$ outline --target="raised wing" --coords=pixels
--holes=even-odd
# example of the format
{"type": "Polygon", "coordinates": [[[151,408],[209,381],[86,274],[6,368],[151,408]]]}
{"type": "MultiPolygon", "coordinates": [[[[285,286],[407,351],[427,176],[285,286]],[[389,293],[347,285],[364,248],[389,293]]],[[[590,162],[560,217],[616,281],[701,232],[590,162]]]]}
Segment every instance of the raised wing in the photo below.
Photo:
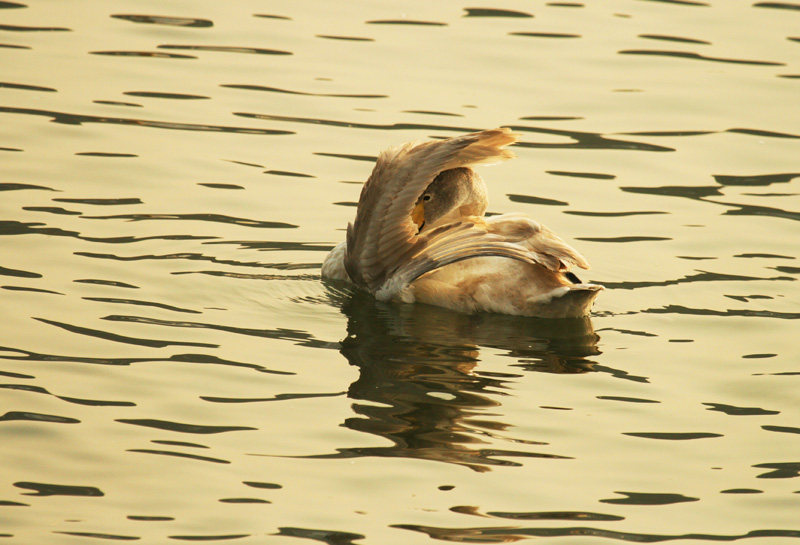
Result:
{"type": "Polygon", "coordinates": [[[525,250],[511,243],[503,242],[501,237],[488,234],[485,228],[469,223],[453,223],[419,236],[410,215],[418,197],[437,175],[444,170],[497,162],[515,157],[513,153],[502,148],[517,141],[518,137],[505,127],[443,140],[423,143],[413,142],[389,149],[381,154],[371,175],[361,191],[355,222],[348,225],[345,267],[353,282],[376,294],[380,290],[383,295],[400,289],[426,272],[453,262],[484,255],[500,255],[525,261],[532,261],[525,250]]]}
{"type": "Polygon", "coordinates": [[[489,233],[496,235],[508,242],[514,243],[530,251],[532,260],[544,266],[553,271],[568,271],[573,265],[585,269],[590,269],[589,264],[583,256],[548,228],[531,219],[523,214],[512,213],[486,218],[486,225],[489,233]]]}

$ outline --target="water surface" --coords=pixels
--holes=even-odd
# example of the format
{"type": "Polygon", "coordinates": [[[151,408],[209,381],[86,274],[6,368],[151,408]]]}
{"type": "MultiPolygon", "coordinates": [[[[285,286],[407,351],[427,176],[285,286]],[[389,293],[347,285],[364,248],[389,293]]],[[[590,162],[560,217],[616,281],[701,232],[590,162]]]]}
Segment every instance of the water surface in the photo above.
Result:
{"type": "Polygon", "coordinates": [[[20,544],[195,541],[360,543],[503,542],[540,538],[556,543],[736,541],[782,544],[800,539],[800,352],[797,348],[800,194],[800,6],[791,2],[662,1],[454,3],[120,2],[0,2],[0,211],[0,401],[0,542],[20,544]],[[506,125],[522,134],[515,161],[484,169],[493,213],[524,212],[558,232],[593,263],[582,279],[606,285],[589,319],[557,321],[490,315],[465,316],[430,307],[390,305],[319,279],[324,254],[342,239],[362,186],[380,149],[409,140],[445,137],[506,125]]]}

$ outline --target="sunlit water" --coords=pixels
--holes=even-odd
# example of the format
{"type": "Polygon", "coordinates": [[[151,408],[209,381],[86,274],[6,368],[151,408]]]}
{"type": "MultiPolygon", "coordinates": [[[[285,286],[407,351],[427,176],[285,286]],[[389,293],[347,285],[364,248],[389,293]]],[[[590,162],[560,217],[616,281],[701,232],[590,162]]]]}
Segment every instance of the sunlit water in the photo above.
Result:
{"type": "Polygon", "coordinates": [[[408,544],[442,541],[496,543],[544,537],[546,543],[704,541],[795,542],[800,536],[800,375],[798,275],[800,271],[800,5],[795,2],[659,1],[457,3],[453,2],[40,2],[0,1],[0,313],[0,543],[38,544],[136,540],[149,543],[231,540],[244,543],[408,544]],[[489,315],[465,316],[430,307],[377,304],[373,298],[320,282],[319,265],[353,216],[359,191],[380,149],[409,140],[450,136],[506,125],[523,135],[515,161],[483,169],[494,213],[523,211],[557,231],[594,265],[582,278],[606,286],[589,321],[549,321],[489,315]]]}

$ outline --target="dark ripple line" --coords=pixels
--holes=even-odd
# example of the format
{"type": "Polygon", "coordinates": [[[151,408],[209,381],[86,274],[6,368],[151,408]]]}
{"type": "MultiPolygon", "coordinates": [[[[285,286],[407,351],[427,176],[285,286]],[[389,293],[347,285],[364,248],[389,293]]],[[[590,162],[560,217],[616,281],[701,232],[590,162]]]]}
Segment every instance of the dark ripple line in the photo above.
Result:
{"type": "Polygon", "coordinates": [[[27,493],[24,495],[35,496],[52,496],[56,495],[71,496],[98,497],[104,496],[104,493],[96,487],[90,486],[60,485],[47,483],[25,482],[17,482],[13,485],[23,489],[34,490],[34,493],[27,493]]]}
{"type": "Polygon", "coordinates": [[[697,282],[740,281],[795,281],[795,278],[785,276],[769,277],[757,277],[719,273],[698,270],[698,274],[686,276],[675,280],[653,281],[646,281],[638,282],[634,281],[612,282],[601,282],[604,286],[610,289],[634,289],[650,287],[659,287],[697,282]]]}
{"type": "Polygon", "coordinates": [[[260,48],[225,46],[186,45],[175,45],[166,44],[157,46],[159,49],[200,51],[221,52],[270,55],[293,55],[292,52],[280,50],[260,48]]]}
{"type": "Polygon", "coordinates": [[[149,15],[127,14],[112,14],[110,17],[135,23],[148,24],[155,24],[171,26],[189,27],[198,28],[207,28],[213,26],[213,22],[207,19],[182,17],[160,16],[149,15]]]}
{"type": "MultiPolygon", "coordinates": [[[[514,145],[521,147],[548,149],[580,148],[585,149],[612,149],[663,152],[667,151],[672,152],[676,149],[646,143],[612,139],[596,133],[511,125],[510,128],[515,131],[545,134],[567,137],[576,142],[569,144],[557,144],[518,142],[514,145]]],[[[433,130],[457,132],[475,132],[482,129],[424,124],[399,123],[380,125],[308,118],[237,112],[233,112],[236,116],[274,121],[322,125],[328,126],[376,130],[433,130]]]]}
{"type": "MultiPolygon", "coordinates": [[[[149,318],[138,316],[110,315],[101,319],[111,321],[183,328],[208,329],[251,336],[283,340],[296,341],[298,345],[318,348],[337,349],[341,348],[340,343],[321,341],[309,333],[304,331],[281,328],[275,329],[253,329],[198,322],[176,321],[149,318]]],[[[214,347],[219,345],[208,345],[214,347]]]]}
{"type": "Polygon", "coordinates": [[[163,348],[169,346],[188,346],[210,348],[219,348],[217,344],[204,343],[180,341],[167,341],[129,337],[100,330],[78,326],[47,319],[32,317],[36,320],[51,325],[55,326],[70,332],[115,342],[158,348],[163,348]]]}
{"type": "Polygon", "coordinates": [[[144,453],[171,456],[196,460],[224,464],[230,464],[231,462],[227,460],[217,458],[209,457],[186,453],[174,451],[147,449],[128,449],[127,452],[144,453]]]}
{"type": "Polygon", "coordinates": [[[532,536],[539,537],[598,537],[638,543],[653,543],[678,540],[731,541],[748,538],[771,537],[781,537],[800,538],[800,530],[753,530],[744,534],[729,535],[696,533],[676,534],[648,534],[616,531],[589,527],[539,528],[476,527],[466,528],[449,528],[407,524],[393,524],[388,527],[410,530],[426,534],[433,539],[455,542],[497,542],[521,539],[532,536]]]}
{"type": "Polygon", "coordinates": [[[280,228],[298,228],[298,225],[281,222],[265,221],[254,220],[211,213],[199,213],[197,214],[128,214],[101,216],[81,216],[85,219],[119,219],[132,221],[163,220],[204,221],[230,224],[248,227],[273,229],[280,228]]]}
{"type": "Polygon", "coordinates": [[[239,426],[216,426],[180,423],[176,422],[154,419],[116,419],[117,422],[169,431],[173,431],[181,433],[200,434],[213,434],[224,433],[234,431],[248,431],[257,430],[258,428],[239,426]]]}
{"type": "Polygon", "coordinates": [[[660,308],[652,308],[641,311],[645,313],[662,314],[675,314],[705,316],[734,317],[751,317],[768,318],[787,319],[791,320],[800,319],[800,313],[794,313],[760,310],[738,309],[730,309],[723,311],[719,311],[708,309],[693,308],[677,305],[667,305],[660,308]]]}
{"type": "Polygon", "coordinates": [[[0,113],[7,113],[48,117],[55,123],[71,125],[81,125],[85,123],[100,123],[163,129],[176,130],[262,135],[290,135],[295,133],[291,131],[249,128],[225,126],[156,121],[139,119],[106,117],[41,110],[27,108],[5,107],[0,107],[0,113]]]}
{"type": "MultiPolygon", "coordinates": [[[[135,363],[164,362],[179,362],[199,364],[222,365],[246,368],[265,373],[291,376],[297,374],[292,372],[272,370],[257,364],[251,364],[229,360],[206,354],[176,354],[166,358],[103,358],[72,356],[38,353],[17,348],[0,346],[0,359],[16,361],[38,361],[72,363],[84,363],[98,365],[109,365],[126,366],[135,363]],[[1,352],[11,352],[18,355],[8,355],[1,352]]],[[[34,377],[18,376],[17,378],[36,378],[34,377]]]]}
{"type": "Polygon", "coordinates": [[[493,17],[516,18],[533,18],[534,16],[528,13],[514,10],[490,8],[463,8],[467,12],[463,17],[493,17]]]}
{"type": "Polygon", "coordinates": [[[73,30],[68,28],[62,27],[32,27],[28,26],[6,25],[0,25],[0,31],[30,32],[50,32],[69,31],[73,30]]]}
{"type": "MultiPolygon", "coordinates": [[[[303,264],[247,262],[219,259],[215,257],[197,253],[184,253],[160,255],[119,256],[114,254],[89,252],[74,252],[74,255],[90,258],[127,262],[157,260],[174,260],[205,261],[217,264],[239,267],[266,268],[281,270],[291,270],[313,268],[319,268],[318,264],[307,265],[303,264]]],[[[207,273],[241,278],[271,278],[275,275],[244,275],[228,273],[221,271],[212,271],[207,273]]],[[[171,274],[188,274],[193,271],[179,271],[171,274]]],[[[286,276],[281,276],[280,279],[286,279],[286,276]]]]}
{"type": "Polygon", "coordinates": [[[80,423],[80,420],[68,417],[64,417],[56,415],[51,415],[39,413],[20,411],[9,411],[0,417],[0,421],[23,421],[42,422],[68,424],[73,424],[80,423]]]}
{"type": "Polygon", "coordinates": [[[33,272],[27,271],[8,268],[0,266],[0,275],[7,276],[27,278],[42,278],[43,275],[33,272]]]}
{"type": "Polygon", "coordinates": [[[197,59],[197,56],[170,53],[139,51],[130,51],[113,50],[109,51],[93,51],[89,54],[107,56],[130,57],[152,58],[165,59],[197,59]]]}
{"type": "Polygon", "coordinates": [[[365,98],[369,99],[382,98],[388,98],[388,95],[370,94],[345,94],[323,93],[318,93],[298,91],[256,85],[236,84],[221,84],[220,87],[238,89],[279,93],[295,95],[324,97],[345,98],[365,98]]]}
{"type": "Polygon", "coordinates": [[[54,531],[52,533],[77,537],[83,537],[100,539],[124,541],[132,541],[141,539],[141,537],[116,534],[70,531],[54,531]]]}
{"type": "Polygon", "coordinates": [[[197,314],[201,314],[201,312],[199,311],[177,307],[161,303],[129,299],[101,297],[82,297],[85,300],[100,302],[125,304],[145,306],[154,307],[177,312],[197,314]]]}
{"type": "Polygon", "coordinates": [[[302,399],[330,397],[340,397],[347,394],[344,392],[335,392],[333,393],[322,393],[302,394],[298,393],[292,394],[278,394],[272,397],[266,398],[227,398],[208,396],[199,396],[205,401],[216,403],[245,403],[262,402],[281,401],[302,399]]]}
{"type": "Polygon", "coordinates": [[[316,529],[312,529],[289,527],[280,527],[278,532],[272,535],[304,538],[332,545],[356,545],[353,541],[366,539],[365,535],[347,532],[316,529]]]}
{"type": "Polygon", "coordinates": [[[626,55],[635,55],[658,56],[681,58],[733,64],[760,66],[785,66],[785,63],[769,61],[762,61],[724,58],[701,55],[697,53],[678,51],[650,50],[622,50],[617,54],[626,55]]]}
{"type": "Polygon", "coordinates": [[[4,88],[22,90],[36,91],[45,92],[57,92],[57,90],[53,88],[31,85],[25,84],[21,84],[6,82],[0,82],[0,88],[4,88]]]}
{"type": "Polygon", "coordinates": [[[777,9],[796,10],[800,10],[800,5],[781,2],[760,2],[753,4],[753,7],[770,8],[777,9]]]}
{"type": "Polygon", "coordinates": [[[67,402],[81,405],[94,406],[135,406],[136,404],[132,402],[122,401],[107,401],[76,398],[58,395],[50,392],[46,389],[38,386],[23,384],[0,384],[0,388],[5,389],[25,391],[50,395],[67,402]]]}

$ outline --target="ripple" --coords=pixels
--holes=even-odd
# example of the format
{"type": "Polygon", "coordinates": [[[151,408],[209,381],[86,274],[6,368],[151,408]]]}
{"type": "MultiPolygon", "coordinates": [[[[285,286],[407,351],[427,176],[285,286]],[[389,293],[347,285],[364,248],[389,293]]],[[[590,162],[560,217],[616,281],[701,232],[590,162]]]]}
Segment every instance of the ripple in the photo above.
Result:
{"type": "Polygon", "coordinates": [[[643,288],[649,288],[659,286],[670,286],[695,282],[739,282],[768,280],[773,281],[784,281],[791,282],[796,280],[789,276],[776,276],[770,277],[746,276],[735,274],[712,273],[712,272],[697,270],[698,274],[694,274],[673,280],[648,281],[642,282],[631,281],[617,282],[603,282],[602,284],[608,288],[628,290],[643,288]]]}
{"type": "Polygon", "coordinates": [[[568,39],[581,38],[582,36],[577,34],[557,33],[531,32],[510,32],[509,35],[514,36],[541,38],[568,39]]]}
{"type": "Polygon", "coordinates": [[[172,99],[181,100],[188,100],[209,99],[211,98],[207,96],[176,93],[155,92],[139,91],[130,91],[122,93],[131,96],[150,98],[172,99]]]}
{"type": "Polygon", "coordinates": [[[90,54],[107,56],[130,57],[148,58],[167,59],[197,59],[196,56],[158,52],[134,51],[111,50],[109,51],[91,51],[90,54]]]}
{"type": "MultiPolygon", "coordinates": [[[[414,524],[393,524],[388,527],[414,531],[425,534],[430,538],[441,541],[463,543],[473,542],[488,543],[506,543],[534,537],[570,537],[574,542],[576,537],[598,538],[636,543],[648,543],[679,540],[718,541],[733,541],[752,538],[773,538],[777,537],[800,538],[800,530],[754,530],[738,535],[693,533],[677,534],[649,534],[609,530],[604,528],[578,527],[552,528],[486,527],[451,528],[427,526],[414,524]]],[[[678,0],[650,0],[675,2],[678,0]]]]}
{"type": "Polygon", "coordinates": [[[319,34],[314,37],[320,38],[327,39],[348,41],[365,42],[373,42],[376,41],[372,38],[360,37],[346,36],[324,35],[319,35],[319,34]]]}
{"type": "Polygon", "coordinates": [[[723,311],[719,311],[708,309],[693,308],[677,305],[667,305],[660,308],[652,308],[644,310],[645,313],[662,314],[671,314],[726,317],[747,317],[770,318],[795,320],[800,319],[800,313],[796,313],[778,312],[762,310],[736,309],[730,309],[723,311]]]}
{"type": "Polygon", "coordinates": [[[622,435],[630,436],[634,437],[661,440],[689,440],[722,437],[724,436],[721,434],[705,432],[623,432],[622,435]]]}
{"type": "Polygon", "coordinates": [[[101,297],[83,297],[84,300],[120,304],[125,304],[142,306],[153,307],[176,312],[198,314],[202,312],[194,310],[181,308],[166,304],[147,301],[128,299],[101,297]]]}
{"type": "Polygon", "coordinates": [[[568,202],[532,196],[513,194],[506,194],[510,201],[528,204],[558,206],[569,206],[568,202]]]}
{"type": "Polygon", "coordinates": [[[58,327],[67,331],[74,333],[93,337],[114,342],[156,348],[163,348],[169,346],[189,346],[211,348],[218,348],[219,345],[207,343],[190,342],[180,341],[168,341],[131,337],[112,333],[100,330],[73,325],[43,318],[32,317],[37,321],[58,327]]]}
{"type": "Polygon", "coordinates": [[[213,434],[224,433],[234,431],[244,431],[257,430],[258,428],[239,426],[215,426],[180,423],[155,419],[116,419],[117,422],[182,433],[199,434],[213,434]]]}
{"type": "Polygon", "coordinates": [[[153,24],[197,28],[208,28],[214,26],[211,20],[195,18],[175,17],[166,16],[144,15],[118,14],[112,14],[110,17],[140,24],[153,24]]]}
{"type": "Polygon", "coordinates": [[[82,204],[102,206],[132,205],[144,203],[138,198],[54,198],[53,201],[77,204],[82,204]]]}
{"type": "Polygon", "coordinates": [[[188,45],[180,45],[165,44],[157,46],[159,49],[178,50],[200,51],[211,52],[236,53],[249,54],[274,55],[284,56],[293,55],[292,52],[280,50],[260,48],[229,46],[188,45]]]}
{"type": "Polygon", "coordinates": [[[128,118],[105,117],[32,109],[28,108],[0,107],[0,113],[9,113],[35,116],[48,117],[55,123],[70,125],[82,125],[86,123],[95,123],[130,126],[177,130],[209,132],[216,132],[259,135],[288,135],[296,133],[289,131],[223,126],[158,121],[128,118]]]}
{"type": "Polygon", "coordinates": [[[754,4],[753,3],[753,7],[768,8],[790,10],[800,10],[800,4],[793,4],[781,2],[759,2],[754,4]]]}
{"type": "Polygon", "coordinates": [[[9,183],[5,182],[0,184],[0,191],[28,190],[36,190],[55,191],[57,190],[48,187],[31,184],[19,183],[9,183]]]}
{"type": "MultiPolygon", "coordinates": [[[[318,348],[339,349],[339,343],[334,343],[322,341],[316,338],[308,332],[283,328],[273,329],[253,329],[198,322],[175,321],[133,316],[110,315],[101,319],[111,321],[154,325],[170,327],[214,330],[256,337],[294,341],[299,345],[318,348]]],[[[168,343],[172,344],[182,344],[200,346],[218,347],[216,345],[209,345],[202,343],[168,343]]],[[[167,341],[148,341],[162,343],[167,341]]]]}
{"type": "Polygon", "coordinates": [[[122,219],[132,221],[172,220],[191,221],[200,221],[220,223],[224,223],[246,227],[273,229],[297,228],[300,226],[281,222],[262,221],[211,213],[200,213],[198,214],[132,214],[101,216],[82,216],[86,219],[122,219]]]}
{"type": "Polygon", "coordinates": [[[223,459],[203,456],[187,453],[177,451],[173,451],[149,449],[128,449],[127,452],[144,453],[159,455],[176,457],[222,464],[230,464],[231,462],[223,459]]]}
{"type": "Polygon", "coordinates": [[[80,283],[93,284],[114,287],[130,289],[140,289],[139,286],[134,285],[118,281],[105,280],[101,279],[77,279],[72,282],[80,283]]]}
{"type": "Polygon", "coordinates": [[[494,17],[517,18],[533,18],[533,15],[525,12],[504,9],[482,8],[463,8],[467,12],[463,17],[494,17]]]}
{"type": "Polygon", "coordinates": [[[228,398],[208,396],[200,396],[204,401],[227,404],[236,403],[248,403],[261,402],[282,401],[302,399],[317,398],[340,397],[346,393],[342,392],[335,392],[333,393],[294,393],[278,394],[272,397],[262,398],[228,398]]]}
{"type": "Polygon", "coordinates": [[[243,481],[243,484],[250,487],[262,489],[282,489],[283,487],[282,485],[274,483],[270,483],[253,481],[243,481]]]}
{"type": "Polygon", "coordinates": [[[500,518],[516,520],[560,520],[583,521],[620,521],[625,519],[624,517],[606,514],[587,512],[560,511],[546,512],[514,512],[488,511],[485,516],[490,516],[500,518]]]}
{"type": "Polygon", "coordinates": [[[0,25],[0,31],[25,32],[64,32],[71,31],[73,30],[68,28],[62,27],[34,27],[28,26],[6,25],[0,25]]]}
{"type": "Polygon", "coordinates": [[[614,493],[625,496],[625,498],[602,499],[598,501],[602,503],[630,505],[667,505],[679,503],[699,501],[700,498],[688,497],[681,494],[665,493],[650,493],[628,492],[618,491],[614,493]]]}
{"type": "Polygon", "coordinates": [[[247,90],[278,93],[305,96],[329,97],[338,98],[363,98],[367,99],[384,98],[388,98],[388,95],[374,94],[346,94],[324,93],[318,93],[283,89],[279,88],[265,86],[242,84],[223,84],[219,87],[247,90]]]}
{"type": "Polygon", "coordinates": [[[42,422],[66,424],[73,424],[80,423],[80,420],[72,418],[38,413],[18,411],[9,411],[0,417],[0,421],[19,421],[42,422]]]}
{"type": "Polygon", "coordinates": [[[619,237],[576,237],[576,240],[595,242],[614,243],[645,242],[665,241],[671,240],[673,239],[669,237],[645,236],[621,236],[619,237]]]}
{"type": "Polygon", "coordinates": [[[87,532],[59,531],[53,531],[53,533],[63,535],[100,539],[122,541],[132,541],[141,539],[140,537],[136,536],[103,533],[87,532]]]}
{"type": "Polygon", "coordinates": [[[32,493],[26,493],[23,495],[34,496],[72,496],[95,497],[101,497],[105,495],[100,489],[90,486],[85,486],[63,485],[46,483],[28,482],[17,482],[13,485],[19,488],[35,491],[32,493]]]}
{"type": "Polygon", "coordinates": [[[43,275],[33,272],[27,271],[8,268],[0,266],[0,275],[7,276],[27,278],[42,278],[43,275]]]}
{"type": "Polygon", "coordinates": [[[558,176],[572,177],[593,179],[610,180],[616,179],[616,175],[599,173],[585,172],[563,171],[546,171],[547,174],[558,176]]]}
{"type": "Polygon", "coordinates": [[[748,60],[705,56],[697,53],[678,51],[654,50],[622,50],[617,54],[628,55],[659,56],[697,60],[744,65],[763,66],[785,66],[785,63],[768,61],[748,60]]]}
{"type": "MultiPolygon", "coordinates": [[[[672,152],[676,149],[642,142],[613,139],[597,133],[512,125],[511,129],[517,132],[538,133],[558,136],[562,136],[573,141],[572,143],[544,143],[516,142],[516,146],[522,147],[546,149],[564,149],[569,148],[592,149],[611,149],[658,152],[672,152]]],[[[369,124],[332,120],[239,112],[233,114],[240,117],[276,121],[331,126],[353,129],[390,130],[428,130],[447,131],[463,133],[478,131],[482,129],[437,125],[402,123],[384,124],[369,124]]]]}
{"type": "Polygon", "coordinates": [[[15,83],[5,82],[0,82],[0,88],[23,90],[43,92],[57,92],[57,90],[53,88],[32,85],[15,83]]]}
{"type": "MultiPolygon", "coordinates": [[[[9,354],[0,354],[0,359],[15,361],[26,361],[84,363],[98,365],[126,366],[134,363],[151,362],[178,362],[207,365],[221,365],[239,368],[245,368],[264,373],[290,376],[297,374],[293,372],[273,370],[257,364],[253,364],[224,359],[209,354],[177,354],[166,357],[136,358],[107,358],[72,356],[39,353],[11,347],[0,347],[0,353],[7,352],[9,354]]],[[[18,378],[35,378],[33,377],[19,376],[18,378]]]]}
{"type": "Polygon", "coordinates": [[[783,426],[765,425],[761,426],[761,428],[767,431],[777,432],[781,433],[785,433],[800,434],[800,428],[783,426]]]}
{"type": "Polygon", "coordinates": [[[627,397],[619,396],[595,396],[598,398],[596,399],[618,401],[632,403],[661,403],[660,401],[642,398],[627,397]]]}
{"type": "Polygon", "coordinates": [[[639,38],[658,40],[692,44],[711,45],[711,42],[706,41],[702,40],[689,38],[666,35],[646,34],[640,34],[639,38]]]}
{"type": "MultiPolygon", "coordinates": [[[[89,399],[84,399],[57,395],[50,392],[44,388],[36,386],[23,384],[0,384],[0,388],[14,390],[40,393],[52,396],[67,402],[81,405],[94,406],[135,406],[136,404],[132,402],[122,401],[108,401],[89,399]]],[[[60,422],[63,423],[74,423],[72,422],[60,422]]],[[[34,420],[41,420],[41,417],[34,420]]],[[[67,419],[71,421],[72,419],[67,419]]]]}
{"type": "Polygon", "coordinates": [[[701,403],[709,407],[707,410],[713,411],[722,412],[728,415],[736,416],[773,415],[780,414],[780,411],[768,410],[756,407],[740,407],[717,403],[701,403]]]}
{"type": "Polygon", "coordinates": [[[794,179],[800,177],[800,173],[783,173],[779,174],[749,175],[745,176],[725,175],[713,175],[714,179],[723,186],[767,186],[778,183],[789,183],[794,179]]]}
{"type": "Polygon", "coordinates": [[[401,19],[389,19],[385,20],[378,20],[366,21],[366,24],[389,25],[423,26],[438,26],[436,27],[449,26],[446,24],[448,23],[417,20],[401,19]]]}
{"type": "Polygon", "coordinates": [[[757,475],[757,478],[770,479],[782,479],[800,477],[800,462],[786,462],[784,463],[765,463],[753,465],[754,468],[766,468],[771,469],[774,471],[757,475]]]}

